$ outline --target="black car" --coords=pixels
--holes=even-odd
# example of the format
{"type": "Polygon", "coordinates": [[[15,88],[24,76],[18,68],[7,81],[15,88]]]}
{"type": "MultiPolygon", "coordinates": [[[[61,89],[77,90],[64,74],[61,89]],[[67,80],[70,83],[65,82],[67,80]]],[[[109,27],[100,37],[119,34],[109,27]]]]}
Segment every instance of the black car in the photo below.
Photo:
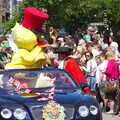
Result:
{"type": "Polygon", "coordinates": [[[9,70],[1,71],[0,78],[0,120],[32,120],[102,120],[101,109],[100,111],[99,105],[96,99],[82,92],[80,87],[70,75],[64,70],[53,68],[45,68],[43,69],[32,69],[20,70],[22,69],[9,70]],[[59,118],[60,114],[60,112],[63,117],[59,118]],[[62,111],[59,110],[61,109],[62,111]]]}

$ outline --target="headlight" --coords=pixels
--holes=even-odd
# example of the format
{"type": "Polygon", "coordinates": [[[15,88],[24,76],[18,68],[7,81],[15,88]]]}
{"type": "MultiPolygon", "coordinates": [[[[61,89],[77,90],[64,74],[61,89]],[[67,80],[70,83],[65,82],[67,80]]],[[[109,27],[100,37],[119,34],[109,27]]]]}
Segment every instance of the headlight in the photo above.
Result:
{"type": "Polygon", "coordinates": [[[6,108],[5,108],[1,110],[1,116],[5,119],[10,119],[12,116],[12,111],[10,109],[6,108]]]}
{"type": "Polygon", "coordinates": [[[25,119],[26,115],[27,115],[26,111],[21,108],[17,108],[14,112],[15,113],[13,113],[15,118],[21,120],[25,119]]]}
{"type": "Polygon", "coordinates": [[[80,106],[79,109],[79,113],[81,117],[87,117],[89,113],[89,111],[87,107],[85,106],[80,106]]]}
{"type": "Polygon", "coordinates": [[[90,107],[90,113],[93,115],[97,115],[98,112],[98,108],[96,106],[92,105],[90,107]]]}

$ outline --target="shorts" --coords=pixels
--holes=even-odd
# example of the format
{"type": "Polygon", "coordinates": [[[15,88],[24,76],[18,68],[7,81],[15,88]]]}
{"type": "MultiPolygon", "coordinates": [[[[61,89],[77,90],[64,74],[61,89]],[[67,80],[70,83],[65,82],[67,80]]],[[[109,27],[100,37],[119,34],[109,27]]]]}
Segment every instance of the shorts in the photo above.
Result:
{"type": "Polygon", "coordinates": [[[90,90],[92,91],[96,91],[96,80],[95,76],[88,76],[87,78],[89,82],[90,90]]]}
{"type": "Polygon", "coordinates": [[[112,81],[105,81],[105,98],[113,100],[117,99],[116,98],[118,87],[119,83],[118,85],[118,81],[114,80],[112,81]],[[115,85],[115,86],[114,87],[114,85],[115,85]]]}
{"type": "Polygon", "coordinates": [[[103,83],[102,82],[99,86],[100,93],[103,98],[105,95],[105,93],[104,90],[105,92],[104,87],[105,87],[103,83]]]}

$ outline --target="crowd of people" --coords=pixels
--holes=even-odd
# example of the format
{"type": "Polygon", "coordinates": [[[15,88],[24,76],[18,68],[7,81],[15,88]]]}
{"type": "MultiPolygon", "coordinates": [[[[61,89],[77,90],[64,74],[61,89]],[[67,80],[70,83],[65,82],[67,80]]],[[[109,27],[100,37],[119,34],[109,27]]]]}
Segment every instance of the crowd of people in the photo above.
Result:
{"type": "Polygon", "coordinates": [[[62,36],[64,35],[59,35],[54,37],[56,39],[52,39],[53,37],[52,35],[51,39],[53,40],[54,47],[52,47],[48,50],[48,54],[51,59],[53,62],[52,66],[65,69],[75,78],[78,83],[81,83],[81,81],[87,82],[89,86],[90,90],[90,94],[98,99],[99,103],[102,103],[104,107],[104,111],[105,111],[111,114],[115,114],[115,115],[119,114],[120,106],[120,57],[119,46],[117,42],[115,42],[115,37],[113,36],[109,36],[109,38],[107,42],[105,41],[105,37],[97,32],[96,32],[94,28],[90,26],[86,31],[79,35],[79,39],[78,40],[74,39],[74,37],[70,35],[62,36]],[[67,65],[66,61],[70,60],[68,59],[73,59],[77,61],[78,64],[76,66],[73,61],[67,65]],[[78,70],[77,66],[81,69],[78,70]],[[53,49],[55,47],[57,50],[53,49]],[[59,52],[54,52],[54,51],[58,51],[59,52]],[[68,48],[70,49],[65,49],[68,48]],[[72,48],[72,53],[71,51],[72,48]]]}
{"type": "MultiPolygon", "coordinates": [[[[82,32],[76,40],[73,36],[69,35],[61,34],[57,32],[51,28],[49,33],[50,35],[49,39],[47,41],[50,45],[49,47],[45,48],[45,50],[50,58],[51,62],[50,66],[62,69],[66,69],[73,77],[76,81],[79,84],[84,87],[85,87],[84,91],[96,98],[100,104],[102,103],[104,107],[104,111],[110,113],[118,115],[119,114],[120,106],[120,57],[119,46],[117,42],[115,42],[115,38],[113,36],[109,36],[109,41],[107,44],[104,39],[104,35],[102,35],[97,32],[96,32],[94,28],[90,26],[86,31],[87,32],[82,32]],[[85,83],[84,85],[81,83],[85,83]],[[89,87],[90,91],[88,89],[89,87]]],[[[7,39],[3,39],[1,40],[0,51],[0,68],[3,69],[5,64],[9,63],[12,57],[13,52],[10,47],[7,39]]],[[[45,37],[42,38],[45,39],[45,37]]]]}
{"type": "Polygon", "coordinates": [[[0,39],[0,69],[4,69],[5,65],[10,62],[11,58],[12,58],[12,54],[13,52],[10,46],[9,45],[8,39],[5,37],[4,37],[0,39]]]}

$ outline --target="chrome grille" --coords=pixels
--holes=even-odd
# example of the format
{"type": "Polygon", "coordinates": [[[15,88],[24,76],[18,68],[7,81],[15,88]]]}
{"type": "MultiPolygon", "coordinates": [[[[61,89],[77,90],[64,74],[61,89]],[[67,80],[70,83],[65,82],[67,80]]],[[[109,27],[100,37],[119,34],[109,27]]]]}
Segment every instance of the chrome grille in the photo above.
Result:
{"type": "MultiPolygon", "coordinates": [[[[31,111],[32,109],[32,114],[35,120],[43,120],[42,116],[42,112],[43,106],[41,105],[42,106],[39,105],[37,106],[32,107],[31,111]]],[[[73,118],[74,112],[74,107],[70,106],[64,106],[65,110],[65,120],[71,120],[73,118]]]]}
{"type": "Polygon", "coordinates": [[[64,106],[65,110],[65,120],[69,120],[73,119],[74,113],[74,107],[72,106],[64,106]]]}
{"type": "Polygon", "coordinates": [[[31,110],[32,110],[32,114],[34,119],[37,120],[43,120],[42,116],[42,112],[43,106],[41,105],[42,106],[39,105],[37,106],[33,106],[31,110]]]}

